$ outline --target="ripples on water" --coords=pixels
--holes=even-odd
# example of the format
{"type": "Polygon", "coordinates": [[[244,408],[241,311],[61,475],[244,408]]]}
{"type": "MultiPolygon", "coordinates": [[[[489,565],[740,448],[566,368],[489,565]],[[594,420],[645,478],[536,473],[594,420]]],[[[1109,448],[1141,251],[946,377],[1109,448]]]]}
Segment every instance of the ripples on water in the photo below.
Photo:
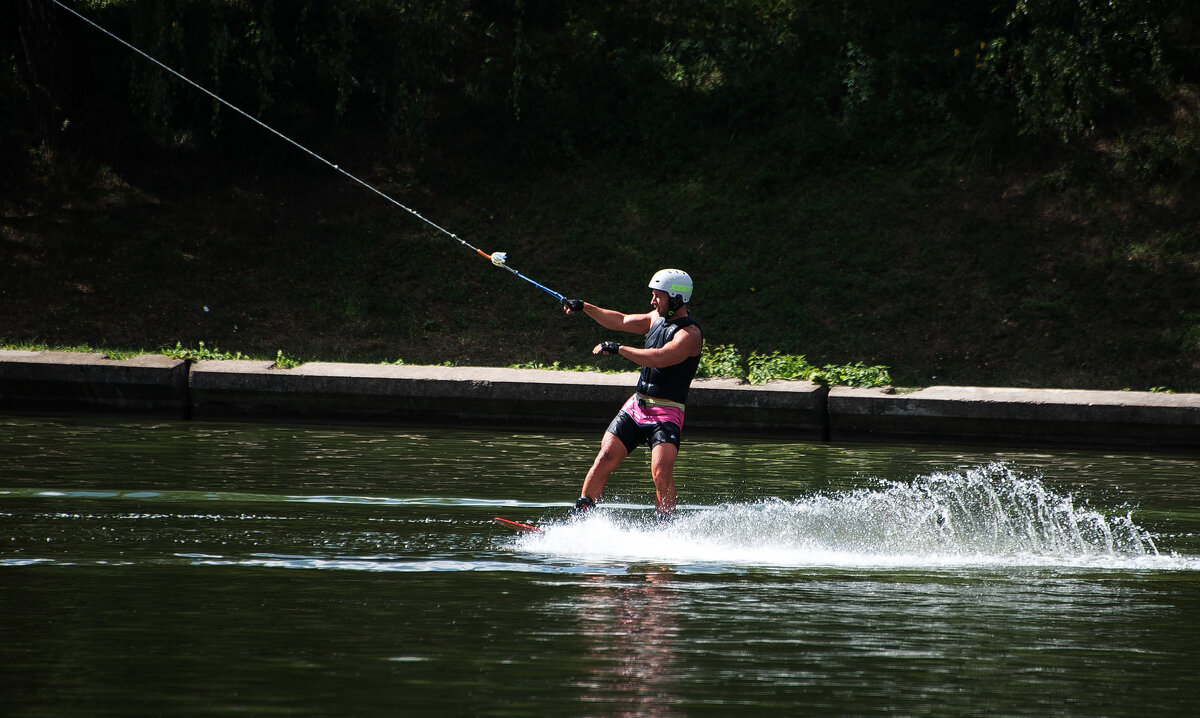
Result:
{"type": "MultiPolygon", "coordinates": [[[[960,568],[964,567],[1045,566],[1136,569],[1196,569],[1200,562],[1194,555],[1160,554],[1152,533],[1134,522],[1132,508],[1095,508],[1047,488],[1037,476],[1025,476],[998,462],[983,467],[921,476],[909,481],[877,481],[874,487],[704,507],[683,505],[675,523],[659,526],[646,506],[610,504],[583,520],[548,519],[544,533],[479,541],[495,529],[480,521],[479,512],[564,516],[566,507],[507,499],[256,494],[224,492],[9,489],[0,496],[98,505],[144,504],[142,511],[42,512],[27,518],[46,544],[84,540],[131,545],[120,554],[129,560],[139,539],[161,545],[164,539],[200,545],[261,544],[281,535],[298,538],[296,554],[253,552],[252,556],[230,557],[223,553],[177,552],[171,556],[201,565],[245,565],[299,568],[398,571],[427,570],[548,570],[565,560],[666,563],[687,570],[736,571],[749,567],[960,568]],[[387,512],[357,523],[350,516],[324,523],[353,522],[345,531],[312,532],[313,517],[367,508],[387,512]],[[495,552],[503,561],[420,556],[421,551],[441,544],[450,555],[462,548],[495,552]],[[439,522],[458,542],[442,538],[419,545],[396,537],[415,528],[435,531],[439,522]],[[432,508],[445,515],[397,519],[395,514],[427,513],[432,508]],[[209,511],[180,511],[172,507],[211,506],[209,511]],[[271,504],[289,507],[277,513],[268,510],[271,504]]],[[[85,556],[11,556],[0,563],[77,562],[85,556]]],[[[36,552],[37,536],[32,544],[20,553],[36,552]]]]}
{"type": "Polygon", "coordinates": [[[595,448],[596,437],[193,424],[121,425],[24,420],[3,425],[12,435],[0,449],[0,677],[12,715],[123,714],[137,704],[148,714],[477,715],[1040,715],[1181,716],[1192,714],[1200,611],[1200,494],[1191,457],[978,451],[952,449],[692,441],[680,463],[681,510],[673,525],[656,525],[646,465],[634,459],[613,480],[602,508],[577,522],[564,519],[595,448]],[[540,523],[541,534],[512,534],[490,522],[495,515],[540,523]]]}

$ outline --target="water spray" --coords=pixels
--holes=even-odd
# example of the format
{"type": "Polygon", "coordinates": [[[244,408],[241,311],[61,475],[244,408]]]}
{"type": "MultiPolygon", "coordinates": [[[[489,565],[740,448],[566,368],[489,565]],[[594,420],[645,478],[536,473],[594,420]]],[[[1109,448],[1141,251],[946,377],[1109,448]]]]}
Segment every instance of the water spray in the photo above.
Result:
{"type": "Polygon", "coordinates": [[[507,254],[503,252],[488,253],[476,247],[377,188],[248,113],[96,23],[59,0],[50,0],[56,5],[110,38],[223,105],[281,139],[432,227],[465,247],[490,260],[492,264],[507,271],[553,297],[561,303],[567,300],[565,296],[529,278],[507,264],[507,254]]]}

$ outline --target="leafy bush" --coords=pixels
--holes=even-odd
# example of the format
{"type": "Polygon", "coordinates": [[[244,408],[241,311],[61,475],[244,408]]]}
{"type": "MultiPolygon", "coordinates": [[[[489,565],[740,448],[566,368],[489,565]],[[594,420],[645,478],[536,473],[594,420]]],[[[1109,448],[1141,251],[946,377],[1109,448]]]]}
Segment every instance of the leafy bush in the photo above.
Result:
{"type": "Polygon", "coordinates": [[[810,380],[815,369],[803,355],[784,355],[775,351],[767,354],[752,353],[748,361],[748,367],[747,380],[752,384],[764,384],[773,379],[797,379],[810,380]]]}
{"type": "Polygon", "coordinates": [[[247,359],[248,357],[240,352],[222,352],[214,345],[211,349],[205,346],[205,342],[200,341],[195,349],[184,347],[178,341],[173,349],[167,348],[160,349],[159,353],[165,356],[186,361],[247,359]]]}
{"type": "Polygon", "coordinates": [[[297,359],[286,356],[282,350],[278,350],[275,363],[273,364],[271,368],[280,369],[292,369],[297,367],[304,363],[302,360],[297,359]]]}
{"type": "Polygon", "coordinates": [[[827,385],[840,385],[858,387],[869,387],[889,385],[892,381],[888,368],[884,366],[867,366],[859,362],[854,364],[814,366],[802,355],[789,355],[774,351],[767,354],[752,353],[747,361],[735,345],[716,345],[706,348],[697,371],[697,377],[728,377],[744,379],[751,384],[760,385],[772,380],[805,380],[827,385]]]}
{"type": "Polygon", "coordinates": [[[719,377],[746,378],[746,373],[743,357],[734,345],[716,345],[710,347],[706,346],[701,358],[697,371],[696,376],[701,378],[708,377],[719,377]]]}
{"type": "Polygon", "coordinates": [[[860,362],[849,365],[838,365],[828,364],[823,367],[817,367],[808,362],[804,355],[783,355],[776,351],[769,354],[752,353],[748,361],[749,369],[747,378],[750,384],[763,384],[774,379],[788,380],[793,379],[807,380],[827,385],[840,385],[856,387],[869,387],[889,385],[892,381],[886,366],[865,366],[860,362]]]}
{"type": "Polygon", "coordinates": [[[864,388],[890,385],[891,381],[889,370],[884,366],[867,366],[860,362],[850,365],[827,365],[818,370],[811,380],[828,385],[838,385],[864,388]]]}

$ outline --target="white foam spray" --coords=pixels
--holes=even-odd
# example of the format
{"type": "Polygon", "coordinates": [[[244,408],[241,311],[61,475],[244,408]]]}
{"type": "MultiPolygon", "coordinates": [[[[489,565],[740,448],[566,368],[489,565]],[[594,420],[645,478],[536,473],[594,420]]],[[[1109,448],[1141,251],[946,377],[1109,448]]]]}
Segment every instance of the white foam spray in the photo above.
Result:
{"type": "Polygon", "coordinates": [[[1171,568],[1200,569],[1200,557],[1161,556],[1151,533],[1135,524],[1130,507],[1109,511],[1093,508],[1069,495],[1048,489],[1038,477],[1023,476],[1003,464],[997,464],[919,477],[909,482],[880,481],[870,488],[785,499],[779,498],[682,511],[676,522],[663,528],[646,519],[646,512],[598,511],[585,519],[550,525],[545,533],[521,538],[521,547],[575,559],[725,566],[815,566],[881,568],[941,568],[999,566],[1055,566],[1109,568],[1171,568]]]}

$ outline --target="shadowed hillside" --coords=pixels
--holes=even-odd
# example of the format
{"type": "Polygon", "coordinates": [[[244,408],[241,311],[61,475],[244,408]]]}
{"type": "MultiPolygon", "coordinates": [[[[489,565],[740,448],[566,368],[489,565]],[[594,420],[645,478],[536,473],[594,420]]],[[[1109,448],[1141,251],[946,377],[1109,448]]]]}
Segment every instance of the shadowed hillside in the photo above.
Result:
{"type": "MultiPolygon", "coordinates": [[[[845,42],[827,71],[843,74],[786,102],[778,92],[783,55],[739,66],[748,76],[703,74],[704,59],[674,58],[691,76],[661,86],[662,66],[621,65],[601,51],[554,55],[550,40],[579,30],[549,9],[519,27],[545,35],[540,65],[525,65],[520,94],[504,99],[502,87],[514,77],[510,52],[504,82],[477,73],[470,82],[439,73],[440,95],[419,106],[374,106],[347,90],[345,112],[327,118],[308,110],[335,96],[337,77],[296,91],[325,99],[308,106],[279,95],[260,117],[481,250],[506,252],[510,266],[559,292],[621,310],[647,306],[646,282],[655,269],[677,265],[697,278],[693,307],[710,344],[735,345],[740,352],[804,354],[813,363],[886,364],[898,385],[970,384],[1200,391],[1200,218],[1192,174],[1196,105],[1184,89],[1166,92],[1159,135],[1133,140],[1120,106],[1099,115],[1111,124],[1067,142],[1045,140],[1073,119],[1043,117],[1042,140],[1030,133],[1031,114],[975,121],[951,102],[961,81],[947,74],[935,111],[899,91],[910,79],[884,80],[868,56],[851,73],[845,42]],[[575,74],[568,87],[548,84],[550,62],[575,74]],[[395,117],[403,109],[423,118],[415,135],[395,117]],[[595,118],[579,88],[595,87],[595,118]]],[[[99,113],[97,94],[74,88],[91,103],[48,135],[13,35],[6,35],[12,68],[5,85],[4,190],[0,199],[0,340],[11,346],[80,346],[132,351],[194,345],[264,357],[407,363],[621,365],[616,359],[590,357],[590,347],[607,335],[581,317],[564,317],[553,299],[253,124],[165,82],[173,119],[145,127],[152,95],[135,91],[151,75],[103,37],[50,17],[58,33],[84,38],[76,62],[133,67],[135,92],[104,97],[116,114],[99,113]]],[[[626,50],[686,29],[718,60],[717,32],[663,22],[654,38],[617,26],[626,50]]],[[[123,3],[83,8],[154,45],[123,3]]],[[[1018,32],[991,16],[957,31],[943,50],[956,59],[974,30],[1018,32]]],[[[977,71],[1020,60],[979,42],[977,71]]],[[[221,88],[255,108],[250,87],[226,72],[221,88]]],[[[187,46],[160,45],[169,58],[188,66],[187,46]]],[[[826,29],[896,39],[880,27],[826,29]]],[[[450,39],[464,44],[479,11],[450,39]]],[[[463,69],[486,62],[447,51],[463,69]]],[[[908,69],[919,75],[926,55],[910,55],[908,69]]]]}

